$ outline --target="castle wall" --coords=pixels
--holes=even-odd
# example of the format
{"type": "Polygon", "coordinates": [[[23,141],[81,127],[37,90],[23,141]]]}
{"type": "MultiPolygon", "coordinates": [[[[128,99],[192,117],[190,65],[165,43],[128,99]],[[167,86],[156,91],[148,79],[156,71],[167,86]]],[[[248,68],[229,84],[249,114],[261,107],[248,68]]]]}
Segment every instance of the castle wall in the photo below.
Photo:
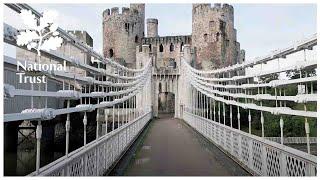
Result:
{"type": "MultiPolygon", "coordinates": [[[[176,64],[176,66],[179,66],[178,61],[180,58],[182,50],[182,46],[186,44],[190,44],[191,42],[191,36],[167,36],[163,37],[153,37],[143,38],[142,41],[142,47],[147,47],[151,53],[153,57],[153,66],[157,69],[168,67],[173,65],[172,63],[176,64]],[[162,53],[161,51],[162,48],[162,53]]],[[[140,50],[144,49],[139,47],[140,48],[137,48],[137,61],[139,61],[138,59],[141,58],[141,54],[140,50]]],[[[141,62],[137,62],[138,64],[141,62]]]]}
{"type": "Polygon", "coordinates": [[[210,4],[193,4],[192,17],[192,45],[195,51],[196,55],[196,64],[198,68],[210,69],[228,66],[239,62],[240,54],[240,45],[237,41],[236,33],[236,29],[234,29],[234,13],[232,5],[223,4],[222,8],[220,4],[216,4],[212,8],[210,4]]]}
{"type": "Polygon", "coordinates": [[[208,69],[219,68],[243,62],[245,57],[245,51],[240,49],[240,44],[237,40],[237,32],[234,26],[234,14],[232,6],[225,4],[223,6],[216,4],[212,8],[210,4],[194,4],[192,12],[192,35],[182,36],[170,36],[158,37],[158,19],[147,19],[147,37],[144,37],[144,23],[145,13],[144,4],[134,4],[127,8],[123,8],[120,15],[118,8],[106,9],[103,14],[104,19],[103,24],[103,48],[104,56],[112,58],[129,67],[143,68],[150,59],[153,65],[153,77],[152,81],[153,95],[152,100],[154,115],[157,116],[159,107],[166,107],[166,110],[175,108],[175,117],[179,117],[183,103],[187,101],[183,95],[183,89],[178,72],[180,70],[180,59],[183,58],[189,63],[196,66],[197,68],[208,69]],[[168,92],[174,94],[174,96],[167,96],[168,92]],[[109,51],[112,50],[112,55],[109,51]]]}
{"type": "Polygon", "coordinates": [[[105,57],[111,58],[129,67],[133,68],[135,67],[136,53],[136,46],[140,44],[141,40],[144,36],[144,30],[145,8],[145,4],[131,4],[129,8],[122,8],[122,14],[119,13],[119,8],[115,7],[111,9],[106,9],[103,13],[103,53],[105,57]]]}

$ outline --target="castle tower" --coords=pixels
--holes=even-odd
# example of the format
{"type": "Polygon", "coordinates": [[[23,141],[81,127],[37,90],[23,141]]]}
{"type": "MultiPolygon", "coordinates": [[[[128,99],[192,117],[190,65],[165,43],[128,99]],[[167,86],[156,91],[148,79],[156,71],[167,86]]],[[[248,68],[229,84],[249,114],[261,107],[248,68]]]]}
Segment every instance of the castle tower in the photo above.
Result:
{"type": "Polygon", "coordinates": [[[209,4],[193,4],[192,13],[192,46],[195,50],[195,54],[196,64],[197,68],[208,69],[223,67],[238,63],[240,59],[240,44],[237,42],[236,29],[234,29],[234,15],[233,6],[224,3],[222,7],[221,4],[214,4],[214,8],[209,4]]]}
{"type": "Polygon", "coordinates": [[[145,4],[136,4],[132,3],[134,4],[130,4],[130,9],[135,10],[137,10],[140,17],[143,23],[144,24],[140,24],[143,26],[143,30],[144,32],[145,20],[145,4]]]}
{"type": "Polygon", "coordinates": [[[145,4],[130,4],[130,8],[123,7],[120,15],[118,7],[114,7],[110,9],[106,9],[103,13],[103,53],[105,57],[111,58],[120,63],[124,65],[129,67],[134,68],[136,63],[136,46],[140,44],[141,40],[144,36],[145,9],[145,4]]]}
{"type": "Polygon", "coordinates": [[[147,37],[158,37],[158,20],[156,19],[151,18],[147,19],[147,37]]]}

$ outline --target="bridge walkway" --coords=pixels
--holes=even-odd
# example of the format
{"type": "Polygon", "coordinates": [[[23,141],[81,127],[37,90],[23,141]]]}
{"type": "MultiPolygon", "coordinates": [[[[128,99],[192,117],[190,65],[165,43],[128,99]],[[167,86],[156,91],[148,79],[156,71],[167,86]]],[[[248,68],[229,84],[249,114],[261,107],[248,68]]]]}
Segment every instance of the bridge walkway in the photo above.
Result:
{"type": "Polygon", "coordinates": [[[174,175],[186,176],[190,175],[209,176],[236,176],[251,175],[236,163],[210,142],[191,128],[181,120],[173,118],[167,114],[162,114],[159,119],[152,120],[148,126],[134,144],[109,175],[148,176],[167,176],[174,175]]]}

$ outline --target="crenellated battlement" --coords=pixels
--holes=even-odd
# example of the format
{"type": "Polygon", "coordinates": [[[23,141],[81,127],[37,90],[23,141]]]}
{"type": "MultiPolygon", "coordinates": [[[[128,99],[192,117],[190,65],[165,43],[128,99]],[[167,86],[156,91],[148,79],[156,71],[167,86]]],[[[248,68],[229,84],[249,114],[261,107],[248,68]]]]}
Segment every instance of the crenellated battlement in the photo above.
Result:
{"type": "Polygon", "coordinates": [[[194,4],[192,10],[192,45],[196,47],[196,51],[197,67],[210,69],[220,67],[227,66],[238,62],[239,59],[240,45],[237,41],[237,32],[234,26],[234,11],[232,5],[216,3],[212,5],[210,4],[194,4]]]}
{"type": "Polygon", "coordinates": [[[107,9],[103,11],[103,20],[106,21],[113,18],[117,18],[117,19],[122,16],[122,17],[126,18],[130,17],[131,19],[135,19],[134,17],[138,18],[141,14],[138,9],[134,8],[122,7],[121,12],[120,11],[119,7],[112,7],[111,9],[107,9]]]}
{"type": "Polygon", "coordinates": [[[182,42],[187,43],[191,42],[191,35],[181,35],[179,36],[169,36],[153,37],[146,37],[142,39],[142,44],[146,44],[161,43],[175,43],[182,42]]]}
{"type": "Polygon", "coordinates": [[[125,60],[127,64],[134,65],[137,57],[135,56],[148,51],[158,53],[157,59],[165,62],[169,59],[178,59],[182,50],[183,45],[190,44],[195,53],[193,59],[198,61],[200,58],[203,62],[203,67],[209,68],[227,66],[237,61],[240,53],[240,46],[237,42],[237,32],[234,26],[234,11],[232,5],[217,3],[213,4],[209,3],[192,4],[192,35],[164,36],[159,36],[158,31],[158,26],[160,22],[156,18],[152,17],[145,19],[145,4],[132,4],[128,7],[114,7],[107,9],[103,12],[103,33],[104,43],[103,52],[106,57],[125,60]],[[212,62],[214,66],[209,65],[212,62]],[[145,25],[147,31],[145,33],[145,25]]]}
{"type": "Polygon", "coordinates": [[[222,5],[219,3],[215,3],[212,7],[211,4],[193,4],[193,12],[192,10],[193,16],[205,16],[210,15],[221,16],[222,19],[233,19],[234,13],[233,6],[228,4],[224,4],[222,5]]]}
{"type": "Polygon", "coordinates": [[[135,57],[135,49],[136,45],[140,44],[141,40],[144,36],[145,8],[145,4],[130,4],[130,7],[124,7],[120,8],[118,7],[114,7],[107,9],[103,11],[103,42],[104,40],[103,50],[104,56],[115,59],[120,59],[125,62],[124,65],[128,65],[130,67],[134,67],[135,57]],[[125,46],[126,48],[122,48],[125,46]]]}
{"type": "Polygon", "coordinates": [[[151,23],[158,24],[158,19],[152,18],[148,18],[147,21],[147,23],[151,23]]]}

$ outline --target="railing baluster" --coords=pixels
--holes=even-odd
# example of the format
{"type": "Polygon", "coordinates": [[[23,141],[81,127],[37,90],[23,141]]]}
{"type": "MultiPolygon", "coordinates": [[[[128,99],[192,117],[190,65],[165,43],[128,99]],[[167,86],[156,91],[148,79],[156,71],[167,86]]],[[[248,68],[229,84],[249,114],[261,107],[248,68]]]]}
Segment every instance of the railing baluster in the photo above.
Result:
{"type": "Polygon", "coordinates": [[[42,128],[41,121],[38,121],[38,124],[36,130],[36,141],[37,139],[36,145],[37,149],[36,150],[36,174],[39,174],[40,164],[40,160],[41,144],[42,128]]]}
{"type": "Polygon", "coordinates": [[[84,127],[83,134],[83,142],[85,146],[86,144],[86,133],[87,119],[87,112],[84,112],[83,123],[84,127]]]}
{"type": "Polygon", "coordinates": [[[233,123],[232,120],[233,122],[232,116],[233,118],[232,111],[232,105],[230,103],[229,107],[230,105],[230,127],[233,128],[233,123]]]}

